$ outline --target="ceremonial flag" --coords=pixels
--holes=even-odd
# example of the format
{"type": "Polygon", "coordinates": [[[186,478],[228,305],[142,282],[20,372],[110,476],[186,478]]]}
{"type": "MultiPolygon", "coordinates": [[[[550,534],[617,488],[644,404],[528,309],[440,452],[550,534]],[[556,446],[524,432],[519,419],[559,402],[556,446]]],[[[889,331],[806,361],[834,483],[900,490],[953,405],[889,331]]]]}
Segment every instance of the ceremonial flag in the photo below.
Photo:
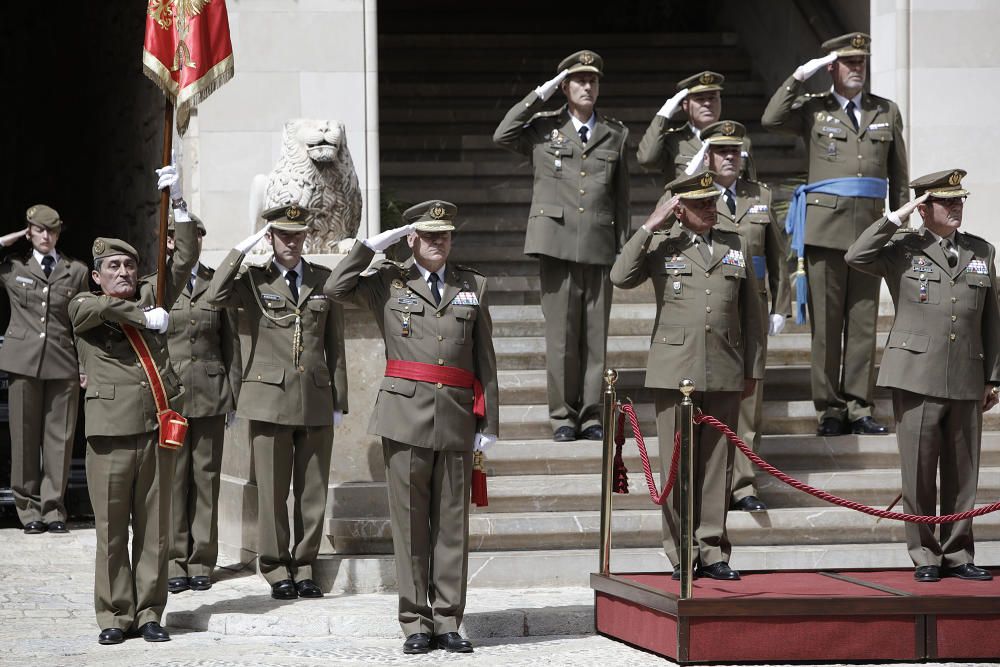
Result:
{"type": "Polygon", "coordinates": [[[143,57],[143,71],[164,93],[175,108],[178,132],[183,134],[187,127],[191,109],[232,78],[234,71],[234,61],[225,0],[148,0],[143,57]]]}

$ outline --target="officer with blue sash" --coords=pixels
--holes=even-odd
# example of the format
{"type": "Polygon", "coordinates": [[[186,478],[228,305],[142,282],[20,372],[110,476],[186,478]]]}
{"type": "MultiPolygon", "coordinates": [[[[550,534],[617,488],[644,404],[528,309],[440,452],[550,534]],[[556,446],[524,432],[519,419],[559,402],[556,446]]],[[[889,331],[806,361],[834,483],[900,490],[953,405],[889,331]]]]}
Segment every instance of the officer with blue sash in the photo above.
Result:
{"type": "Polygon", "coordinates": [[[828,55],[812,60],[797,68],[771,99],[762,117],[763,126],[772,131],[802,136],[809,158],[808,184],[797,189],[786,224],[798,256],[796,318],[802,322],[806,288],[812,336],[812,395],[819,422],[818,435],[833,436],[849,432],[864,434],[885,434],[888,430],[871,416],[875,360],[875,335],[880,279],[850,268],[843,257],[846,250],[873,220],[883,216],[886,196],[893,210],[908,201],[908,169],[901,114],[895,102],[864,91],[871,37],[863,33],[851,33],[827,41],[821,46],[828,55]],[[832,90],[819,94],[806,94],[803,82],[825,66],[833,80],[832,90]]]}

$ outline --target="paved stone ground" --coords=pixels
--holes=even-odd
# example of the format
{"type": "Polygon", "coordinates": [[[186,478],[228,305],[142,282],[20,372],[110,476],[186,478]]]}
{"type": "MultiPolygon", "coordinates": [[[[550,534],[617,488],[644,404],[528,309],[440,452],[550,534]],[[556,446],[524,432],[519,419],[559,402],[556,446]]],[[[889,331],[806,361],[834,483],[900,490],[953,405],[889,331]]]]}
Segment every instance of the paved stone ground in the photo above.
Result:
{"type": "Polygon", "coordinates": [[[464,656],[436,652],[422,656],[405,656],[400,649],[402,636],[394,620],[395,595],[328,596],[322,600],[270,601],[265,582],[246,571],[224,573],[210,592],[188,592],[170,597],[165,621],[174,641],[152,645],[135,638],[117,646],[98,646],[92,598],[93,584],[94,528],[72,523],[70,535],[25,536],[13,520],[0,524],[0,665],[40,667],[120,666],[221,667],[254,666],[296,667],[366,665],[501,665],[508,667],[535,665],[591,665],[631,667],[668,664],[660,658],[592,634],[591,592],[584,589],[474,590],[469,599],[465,632],[476,639],[476,653],[464,656]]]}

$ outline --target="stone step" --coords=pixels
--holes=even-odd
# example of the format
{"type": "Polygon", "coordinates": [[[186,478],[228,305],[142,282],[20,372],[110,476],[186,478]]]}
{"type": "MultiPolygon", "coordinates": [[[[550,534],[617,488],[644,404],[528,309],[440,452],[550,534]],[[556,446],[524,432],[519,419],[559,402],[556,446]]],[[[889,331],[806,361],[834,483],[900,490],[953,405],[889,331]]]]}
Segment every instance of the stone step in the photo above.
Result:
{"type": "MultiPolygon", "coordinates": [[[[380,148],[386,148],[406,150],[413,152],[425,149],[431,151],[450,151],[459,150],[472,152],[485,151],[494,151],[496,156],[504,155],[516,159],[525,159],[498,147],[493,141],[491,132],[465,135],[442,135],[424,136],[406,132],[385,134],[380,132],[380,148]]],[[[797,138],[760,132],[751,134],[754,145],[792,148],[799,145],[797,138]]],[[[637,147],[645,128],[641,128],[638,138],[631,133],[628,140],[630,147],[637,147]]],[[[502,117],[503,109],[497,119],[497,124],[502,117]]],[[[423,159],[434,160],[432,156],[423,159]]]]}
{"type": "MultiPolygon", "coordinates": [[[[524,75],[516,76],[518,80],[512,79],[505,85],[483,82],[472,76],[469,80],[444,83],[431,80],[417,82],[411,81],[393,81],[379,87],[380,99],[404,98],[407,104],[424,102],[441,106],[444,99],[450,104],[468,99],[475,100],[480,104],[488,103],[493,104],[498,100],[515,100],[526,95],[537,83],[528,85],[523,81],[524,75]]],[[[661,86],[650,82],[636,82],[609,81],[607,86],[602,83],[600,99],[605,101],[609,96],[616,101],[625,97],[664,101],[675,93],[674,82],[668,82],[661,86]]],[[[725,86],[725,96],[727,108],[730,100],[742,97],[754,97],[759,100],[770,96],[773,91],[766,90],[762,82],[755,80],[731,80],[727,79],[725,86]]]]}
{"type": "MultiPolygon", "coordinates": [[[[562,53],[567,49],[574,50],[579,49],[581,44],[591,44],[593,49],[601,54],[614,53],[616,49],[635,49],[637,36],[631,33],[586,33],[554,31],[546,34],[545,40],[540,40],[538,34],[509,32],[481,33],[436,33],[432,34],[410,33],[379,33],[380,61],[382,51],[391,52],[396,49],[399,57],[404,59],[412,53],[412,49],[467,49],[499,54],[509,58],[510,50],[521,51],[527,49],[536,50],[543,48],[554,53],[562,53]]],[[[665,49],[715,48],[739,44],[736,32],[698,32],[654,33],[641,34],[642,49],[654,48],[665,49]]],[[[538,3],[527,3],[536,8],[538,3]]],[[[519,66],[510,69],[521,71],[519,66]]]]}
{"type": "MultiPolygon", "coordinates": [[[[485,588],[589,587],[589,574],[599,570],[598,548],[519,551],[474,551],[469,554],[469,586],[477,592],[485,588]]],[[[852,568],[913,568],[904,544],[895,542],[742,546],[733,550],[730,564],[744,572],[758,570],[830,570],[852,568]]],[[[314,575],[323,590],[336,594],[357,594],[396,590],[395,563],[390,554],[320,556],[314,564],[314,575]]],[[[612,572],[657,572],[672,570],[661,547],[629,548],[621,545],[619,532],[614,532],[610,562],[612,572]]],[[[978,539],[976,545],[977,562],[984,564],[1000,564],[1000,541],[978,539]]],[[[540,604],[548,604],[549,591],[539,590],[540,604]]],[[[256,606],[254,596],[231,597],[256,606]]],[[[246,608],[243,614],[257,614],[260,609],[246,608]]],[[[478,595],[470,595],[470,609],[478,595]]],[[[253,580],[257,587],[263,584],[253,578],[243,578],[253,580]]],[[[174,604],[172,596],[168,614],[174,604]]]]}
{"type": "MultiPolygon", "coordinates": [[[[655,77],[661,86],[668,86],[687,74],[707,68],[726,74],[727,78],[741,72],[746,79],[751,75],[751,64],[747,55],[737,48],[692,47],[666,53],[661,57],[651,57],[651,53],[645,45],[617,51],[612,61],[606,61],[605,74],[618,82],[655,77]]],[[[458,59],[446,49],[429,48],[409,51],[397,58],[379,59],[379,80],[386,83],[402,79],[401,73],[433,73],[433,79],[442,80],[446,77],[456,80],[490,80],[494,78],[510,79],[512,67],[508,52],[487,53],[480,49],[464,53],[458,59]],[[447,61],[447,72],[440,69],[442,61],[447,61]]],[[[516,68],[524,78],[533,73],[536,81],[528,90],[553,75],[553,63],[563,56],[546,56],[533,51],[518,57],[516,68]]]]}
{"type": "MultiPolygon", "coordinates": [[[[764,546],[897,543],[905,541],[903,523],[896,521],[882,520],[851,510],[825,505],[773,509],[765,513],[730,512],[727,519],[727,530],[733,546],[764,546]]],[[[599,539],[600,512],[593,510],[524,512],[499,514],[474,511],[470,519],[470,551],[580,549],[597,547],[599,539]]],[[[654,547],[662,542],[662,511],[651,504],[649,497],[643,492],[644,506],[652,509],[626,509],[622,500],[631,496],[615,496],[612,525],[615,544],[621,547],[654,547]]],[[[337,553],[390,553],[392,548],[389,518],[371,519],[335,518],[327,522],[337,553]]],[[[1000,515],[995,513],[975,519],[976,536],[982,540],[1000,540],[1000,515]]],[[[996,499],[997,486],[992,486],[990,496],[981,488],[979,498],[980,504],[996,499]]],[[[1000,478],[1000,470],[993,475],[1000,478]]]]}

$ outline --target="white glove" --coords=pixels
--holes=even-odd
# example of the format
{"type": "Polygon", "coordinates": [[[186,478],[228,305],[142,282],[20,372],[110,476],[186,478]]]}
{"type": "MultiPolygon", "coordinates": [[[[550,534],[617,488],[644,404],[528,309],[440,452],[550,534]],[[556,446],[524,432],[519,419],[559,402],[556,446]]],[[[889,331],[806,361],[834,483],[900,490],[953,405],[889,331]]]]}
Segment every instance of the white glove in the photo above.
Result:
{"type": "Polygon", "coordinates": [[[180,177],[175,166],[171,164],[155,170],[158,176],[157,189],[169,188],[169,192],[171,200],[176,201],[182,199],[182,189],[180,177]]]}
{"type": "Polygon", "coordinates": [[[475,439],[473,448],[474,452],[481,452],[485,453],[488,448],[497,441],[497,436],[483,433],[477,433],[475,439]]]}
{"type": "Polygon", "coordinates": [[[685,170],[685,174],[689,176],[694,174],[702,168],[704,160],[704,157],[709,147],[708,143],[703,142],[702,146],[689,163],[685,170]]]}
{"type": "Polygon", "coordinates": [[[161,334],[166,333],[169,322],[169,313],[161,307],[158,307],[144,312],[146,323],[146,328],[156,331],[161,334]]]}
{"type": "MultiPolygon", "coordinates": [[[[898,226],[910,218],[914,210],[928,199],[929,193],[924,193],[923,195],[902,205],[899,209],[890,212],[886,215],[887,219],[898,226]]],[[[914,216],[914,224],[909,225],[913,229],[918,229],[922,223],[922,216],[914,216]]]]}
{"type": "Polygon", "coordinates": [[[683,99],[689,94],[689,88],[684,88],[666,101],[656,115],[669,119],[677,109],[683,99]]]}
{"type": "Polygon", "coordinates": [[[774,336],[779,334],[784,330],[786,322],[785,316],[781,314],[771,314],[770,318],[769,335],[774,336]]]}
{"type": "Polygon", "coordinates": [[[333,421],[334,427],[340,426],[343,420],[343,411],[339,410],[334,410],[333,415],[333,421]]]}
{"type": "Polygon", "coordinates": [[[836,52],[832,52],[826,56],[810,60],[797,68],[792,76],[799,82],[803,82],[814,75],[815,73],[828,64],[836,60],[838,56],[836,52]]]}
{"type": "Polygon", "coordinates": [[[270,228],[270,223],[267,223],[257,232],[234,246],[234,248],[243,254],[245,254],[259,243],[266,233],[270,228]]]}
{"type": "Polygon", "coordinates": [[[415,231],[417,225],[413,224],[409,224],[382,232],[372,237],[362,240],[364,245],[375,252],[382,252],[402,238],[415,231]]]}
{"type": "Polygon", "coordinates": [[[561,83],[568,75],[568,69],[564,69],[553,78],[539,86],[534,91],[539,99],[543,101],[547,101],[559,87],[561,83]]]}

